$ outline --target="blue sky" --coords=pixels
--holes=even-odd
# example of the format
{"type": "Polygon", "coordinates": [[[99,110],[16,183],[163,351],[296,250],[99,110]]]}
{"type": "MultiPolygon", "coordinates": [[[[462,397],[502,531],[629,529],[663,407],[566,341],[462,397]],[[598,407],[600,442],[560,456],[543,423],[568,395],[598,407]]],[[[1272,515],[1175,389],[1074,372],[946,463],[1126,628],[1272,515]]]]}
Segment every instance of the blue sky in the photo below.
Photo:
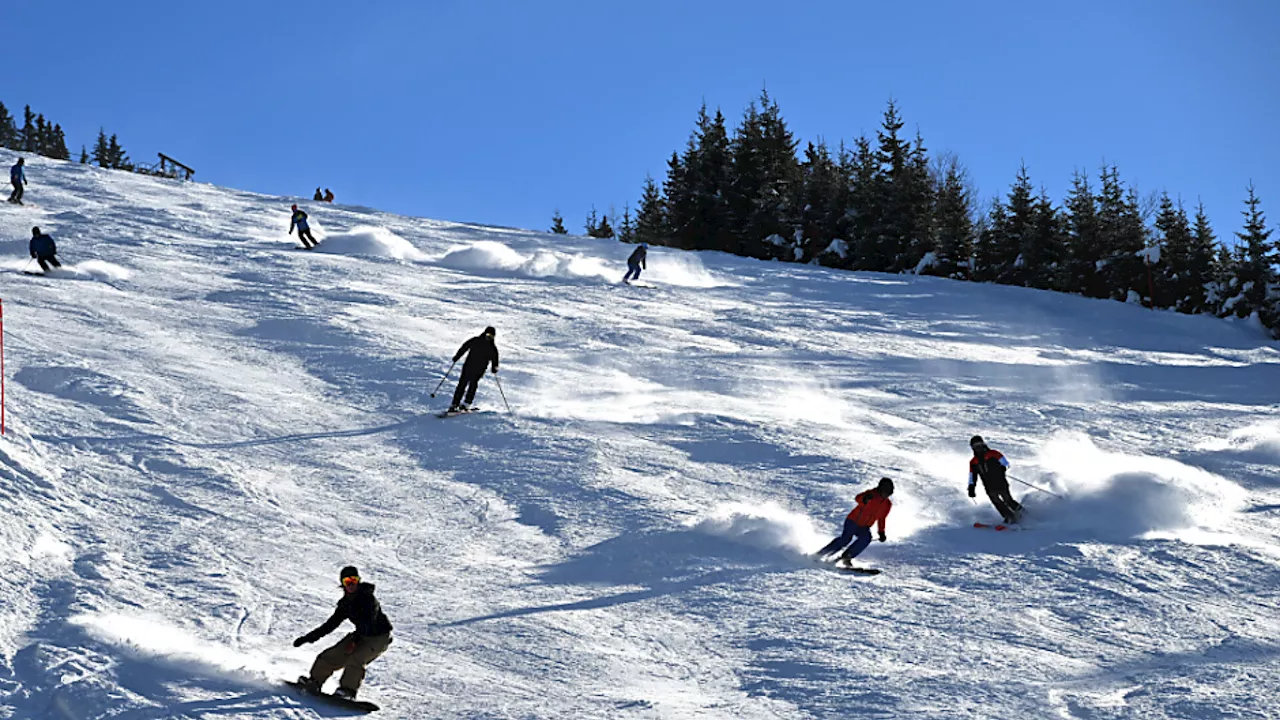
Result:
{"type": "Polygon", "coordinates": [[[646,172],[661,177],[669,153],[683,147],[703,99],[736,123],[744,107],[766,86],[801,141],[824,137],[832,144],[875,129],[890,96],[899,102],[909,128],[919,128],[929,149],[956,152],[986,196],[1005,191],[1023,161],[1035,181],[1061,200],[1074,168],[1094,170],[1106,159],[1142,191],[1166,189],[1191,204],[1202,198],[1221,237],[1238,229],[1245,184],[1254,181],[1274,226],[1280,218],[1280,3],[1268,0],[1126,0],[1122,2],[802,2],[655,0],[639,3],[492,0],[452,1],[225,0],[218,2],[43,0],[8,4],[4,11],[8,69],[0,98],[16,114],[26,102],[64,126],[74,153],[103,127],[119,136],[134,160],[151,161],[158,150],[195,166],[199,180],[268,193],[309,195],[316,185],[332,187],[341,201],[436,218],[545,229],[556,207],[577,232],[592,204],[603,212],[637,198],[646,172]]]}

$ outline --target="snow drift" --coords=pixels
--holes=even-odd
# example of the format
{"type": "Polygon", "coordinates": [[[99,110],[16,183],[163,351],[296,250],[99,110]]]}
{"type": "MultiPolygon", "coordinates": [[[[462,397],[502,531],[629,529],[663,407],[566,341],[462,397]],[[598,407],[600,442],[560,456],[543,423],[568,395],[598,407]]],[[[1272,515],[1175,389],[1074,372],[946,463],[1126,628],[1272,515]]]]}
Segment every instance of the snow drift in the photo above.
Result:
{"type": "Polygon", "coordinates": [[[439,266],[480,274],[499,276],[521,276],[533,278],[555,278],[565,280],[621,280],[620,272],[612,271],[601,259],[580,254],[570,254],[548,249],[539,249],[526,255],[496,241],[481,241],[452,248],[435,261],[439,266]]]}
{"type": "Polygon", "coordinates": [[[358,226],[346,231],[316,236],[321,242],[314,252],[391,258],[397,260],[419,262],[424,260],[428,257],[407,240],[382,227],[358,226]]]}

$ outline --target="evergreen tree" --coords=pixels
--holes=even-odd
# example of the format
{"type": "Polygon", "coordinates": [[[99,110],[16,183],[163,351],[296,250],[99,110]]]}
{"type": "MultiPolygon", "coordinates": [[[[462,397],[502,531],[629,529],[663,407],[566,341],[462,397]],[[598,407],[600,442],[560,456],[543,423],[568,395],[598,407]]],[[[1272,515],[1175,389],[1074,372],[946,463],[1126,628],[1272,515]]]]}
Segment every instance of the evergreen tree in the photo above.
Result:
{"type": "Polygon", "coordinates": [[[599,223],[598,214],[593,205],[586,219],[585,228],[586,235],[592,237],[598,237],[596,233],[599,231],[599,223]]]}
{"type": "Polygon", "coordinates": [[[849,210],[847,222],[848,247],[847,256],[839,266],[850,269],[884,270],[888,265],[876,265],[876,235],[883,212],[883,201],[878,177],[879,165],[869,139],[861,135],[854,143],[854,150],[847,158],[847,167],[844,174],[849,178],[849,210]]]}
{"type": "Polygon", "coordinates": [[[624,204],[624,211],[618,228],[617,237],[621,242],[634,243],[636,230],[634,219],[630,211],[629,203],[624,204]]]}
{"type": "Polygon", "coordinates": [[[54,124],[51,130],[47,155],[53,159],[64,160],[70,160],[71,155],[66,143],[65,135],[63,130],[59,124],[54,124]]]}
{"type": "Polygon", "coordinates": [[[557,208],[553,213],[553,223],[550,229],[551,233],[563,235],[568,234],[568,232],[563,223],[563,218],[559,210],[557,208]]]}
{"type": "Polygon", "coordinates": [[[1065,256],[1064,226],[1062,215],[1054,205],[1046,190],[1042,187],[1040,195],[1031,208],[1032,221],[1020,252],[1022,258],[1021,281],[1024,286],[1042,289],[1052,289],[1065,256]]]}
{"type": "Polygon", "coordinates": [[[79,164],[88,164],[90,159],[86,149],[83,144],[79,160],[79,164]]]}
{"type": "Polygon", "coordinates": [[[1161,194],[1155,224],[1154,244],[1160,249],[1159,267],[1152,269],[1155,287],[1153,291],[1152,304],[1156,307],[1173,307],[1182,312],[1190,312],[1186,307],[1195,291],[1194,286],[1200,285],[1200,292],[1203,296],[1203,280],[1196,282],[1197,277],[1190,266],[1194,240],[1188,216],[1181,203],[1175,204],[1166,192],[1161,194]]]}
{"type": "Polygon", "coordinates": [[[730,244],[725,192],[727,188],[730,161],[728,136],[723,115],[718,110],[714,116],[709,115],[705,102],[699,110],[695,130],[689,138],[685,152],[680,161],[682,172],[682,182],[678,193],[668,192],[669,209],[674,229],[674,241],[680,247],[688,249],[726,249],[730,244]]]}
{"type": "Polygon", "coordinates": [[[969,186],[966,172],[954,155],[940,158],[934,171],[934,194],[936,199],[934,217],[934,262],[926,273],[945,277],[968,278],[971,258],[973,254],[975,233],[973,218],[973,195],[969,186]]]}
{"type": "Polygon", "coordinates": [[[666,199],[651,176],[646,176],[644,187],[637,216],[634,241],[662,245],[668,244],[668,239],[671,235],[666,208],[666,199]]]}
{"type": "Polygon", "coordinates": [[[35,115],[28,104],[24,109],[24,119],[23,128],[21,134],[21,150],[25,152],[32,153],[37,152],[38,144],[38,135],[35,123],[35,115]]]}
{"type": "Polygon", "coordinates": [[[1256,194],[1254,186],[1250,183],[1247,189],[1246,210],[1242,211],[1245,221],[1243,230],[1235,233],[1240,242],[1241,255],[1236,270],[1239,294],[1231,310],[1238,317],[1246,317],[1257,311],[1264,325],[1270,328],[1277,327],[1277,311],[1280,307],[1274,288],[1277,279],[1274,267],[1279,260],[1275,245],[1269,238],[1273,231],[1267,228],[1265,216],[1260,207],[1260,200],[1256,194]]]}
{"type": "Polygon", "coordinates": [[[2,102],[0,102],[0,147],[14,149],[18,149],[20,146],[19,142],[20,138],[14,119],[2,102]]]}
{"type": "Polygon", "coordinates": [[[1100,240],[1103,253],[1102,280],[1107,292],[1099,296],[1122,300],[1126,299],[1131,291],[1143,295],[1147,294],[1146,264],[1139,254],[1146,246],[1146,228],[1142,219],[1136,192],[1125,187],[1115,166],[1103,166],[1101,178],[1101,189],[1097,199],[1100,240]]]}
{"type": "Polygon", "coordinates": [[[609,220],[609,215],[603,215],[600,220],[592,237],[603,239],[614,238],[615,232],[609,220]]]}
{"type": "Polygon", "coordinates": [[[37,114],[35,121],[35,129],[34,152],[44,156],[49,156],[50,149],[51,129],[42,114],[37,114]]]}
{"type": "Polygon", "coordinates": [[[731,144],[732,164],[728,204],[733,232],[737,239],[738,253],[752,257],[795,259],[795,233],[798,229],[799,221],[796,207],[801,189],[801,167],[796,155],[797,142],[782,117],[780,107],[762,90],[759,109],[753,102],[748,108],[731,144]]]}
{"type": "Polygon", "coordinates": [[[686,180],[686,172],[679,153],[673,152],[668,161],[667,175],[663,185],[663,204],[662,215],[665,220],[663,228],[665,232],[662,244],[681,247],[677,236],[687,219],[683,214],[687,211],[689,191],[686,180]],[[677,200],[681,203],[681,212],[677,213],[675,207],[677,200]]]}
{"type": "Polygon", "coordinates": [[[108,142],[108,155],[111,169],[120,169],[129,171],[133,171],[134,167],[119,142],[117,136],[113,133],[108,142]]]}
{"type": "Polygon", "coordinates": [[[1202,202],[1197,207],[1193,223],[1191,248],[1186,261],[1186,272],[1179,277],[1179,283],[1184,289],[1185,295],[1180,294],[1178,309],[1183,312],[1192,313],[1215,312],[1208,294],[1213,284],[1218,278],[1215,274],[1216,270],[1217,240],[1202,202]]]}
{"type": "Polygon", "coordinates": [[[1066,232],[1066,260],[1061,266],[1057,285],[1060,290],[1092,297],[1107,297],[1108,291],[1104,280],[1099,271],[1099,264],[1104,255],[1098,213],[1097,200],[1085,173],[1077,171],[1073,178],[1072,187],[1064,207],[1066,232]]]}
{"type": "Polygon", "coordinates": [[[111,168],[111,155],[108,140],[103,129],[100,129],[92,156],[93,162],[102,168],[111,168]]]}
{"type": "Polygon", "coordinates": [[[1026,165],[1022,165],[1008,195],[1007,202],[996,201],[991,209],[986,230],[979,239],[975,252],[975,274],[977,279],[1005,284],[1027,285],[1026,259],[1023,251],[1031,242],[1036,226],[1036,201],[1026,165]]]}
{"type": "Polygon", "coordinates": [[[793,259],[797,261],[810,261],[822,255],[840,236],[847,204],[848,182],[843,173],[843,165],[832,157],[826,145],[820,142],[817,146],[809,142],[805,152],[805,158],[801,166],[801,196],[798,204],[801,240],[798,247],[799,253],[793,259]]]}

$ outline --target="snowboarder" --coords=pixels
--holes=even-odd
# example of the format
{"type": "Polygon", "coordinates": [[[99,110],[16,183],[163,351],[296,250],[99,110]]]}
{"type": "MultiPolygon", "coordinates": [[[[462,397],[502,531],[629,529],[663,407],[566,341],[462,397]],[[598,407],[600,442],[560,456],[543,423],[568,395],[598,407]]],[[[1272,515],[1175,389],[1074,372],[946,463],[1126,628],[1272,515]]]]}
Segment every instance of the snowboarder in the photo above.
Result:
{"type": "Polygon", "coordinates": [[[307,214],[299,209],[295,203],[292,207],[292,215],[289,233],[292,234],[296,226],[299,238],[302,242],[305,249],[310,249],[318,245],[318,241],[315,240],[311,233],[307,219],[307,214]]]}
{"type": "Polygon", "coordinates": [[[628,285],[631,279],[639,279],[640,275],[642,269],[647,269],[646,259],[648,246],[647,243],[640,243],[627,260],[628,270],[622,281],[628,285]]]}
{"type": "Polygon", "coordinates": [[[301,676],[298,681],[309,692],[320,693],[327,679],[339,669],[343,670],[335,696],[347,699],[354,699],[365,676],[367,666],[386,651],[392,641],[391,634],[392,626],[374,595],[375,585],[361,581],[358,570],[353,565],[341,569],[340,580],[344,593],[332,616],[317,628],[293,641],[295,647],[314,642],[332,632],[345,620],[349,620],[357,627],[336,644],[320,653],[317,657],[308,676],[301,676]]]}
{"type": "Polygon", "coordinates": [[[329,188],[325,188],[324,193],[322,197],[323,202],[329,203],[333,203],[335,198],[334,194],[329,188]]]}
{"type": "Polygon", "coordinates": [[[976,484],[980,477],[986,492],[995,509],[1000,513],[1005,524],[1014,524],[1018,522],[1023,508],[1011,495],[1006,473],[1009,463],[1001,453],[989,447],[981,436],[975,435],[969,442],[974,455],[969,464],[968,496],[972,498],[976,497],[976,484]]]}
{"type": "Polygon", "coordinates": [[[26,183],[24,168],[25,162],[24,158],[20,157],[10,171],[10,178],[13,190],[7,202],[21,205],[26,183]]]}
{"type": "Polygon", "coordinates": [[[453,359],[454,364],[466,354],[467,358],[462,369],[460,379],[452,399],[452,405],[447,412],[457,412],[467,410],[473,402],[479,380],[483,377],[486,367],[491,367],[492,373],[498,373],[499,355],[495,342],[496,329],[491,326],[485,329],[483,333],[466,341],[459,349],[453,359]]]}
{"type": "Polygon", "coordinates": [[[44,272],[49,272],[51,266],[62,267],[56,256],[56,244],[50,236],[42,233],[39,227],[32,227],[32,238],[29,244],[30,257],[36,259],[44,272]]]}
{"type": "Polygon", "coordinates": [[[878,541],[886,542],[885,523],[892,506],[890,498],[894,491],[894,483],[890,478],[882,477],[876,487],[859,494],[855,498],[856,504],[845,520],[842,533],[814,555],[819,559],[823,559],[845,547],[837,562],[843,561],[847,562],[858,556],[870,543],[872,538],[871,529],[872,525],[878,525],[878,541]]]}
{"type": "Polygon", "coordinates": [[[313,196],[313,200],[317,202],[323,201],[324,199],[323,193],[319,187],[317,187],[313,196]]]}

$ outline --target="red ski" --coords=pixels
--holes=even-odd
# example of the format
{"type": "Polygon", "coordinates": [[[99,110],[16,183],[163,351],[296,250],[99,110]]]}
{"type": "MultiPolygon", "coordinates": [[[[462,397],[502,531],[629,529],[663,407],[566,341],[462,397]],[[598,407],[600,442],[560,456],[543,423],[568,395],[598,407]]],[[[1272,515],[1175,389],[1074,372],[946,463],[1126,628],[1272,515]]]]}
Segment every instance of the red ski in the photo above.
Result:
{"type": "Polygon", "coordinates": [[[990,529],[998,531],[1004,531],[1010,529],[1009,526],[1002,524],[990,524],[979,522],[975,522],[973,526],[975,528],[986,529],[990,529]]]}

